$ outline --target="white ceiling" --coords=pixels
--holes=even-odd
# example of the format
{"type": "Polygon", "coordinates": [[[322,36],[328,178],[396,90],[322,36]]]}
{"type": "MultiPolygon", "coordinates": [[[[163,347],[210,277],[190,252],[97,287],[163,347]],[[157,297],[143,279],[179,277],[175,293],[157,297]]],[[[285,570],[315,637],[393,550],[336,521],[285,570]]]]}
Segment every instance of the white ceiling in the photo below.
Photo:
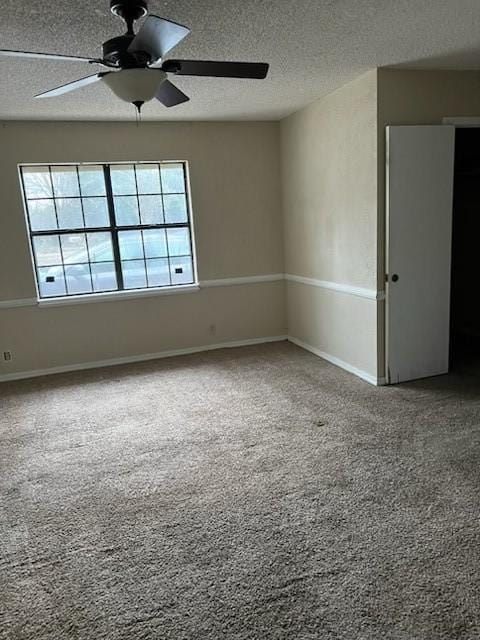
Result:
{"type": "MultiPolygon", "coordinates": [[[[192,98],[189,103],[168,110],[155,100],[144,107],[144,119],[161,120],[173,119],[224,120],[247,119],[278,119],[348,82],[373,67],[397,65],[418,68],[480,69],[480,2],[476,0],[149,0],[150,12],[186,24],[193,32],[171,53],[169,57],[270,62],[270,75],[263,81],[174,77],[175,83],[192,98]]],[[[32,50],[98,57],[102,41],[122,33],[123,23],[109,12],[109,0],[59,0],[49,3],[37,0],[2,0],[2,18],[0,26],[0,48],[32,50]]],[[[31,99],[34,94],[102,69],[81,63],[0,58],[0,119],[133,119],[133,108],[115,98],[103,84],[87,87],[69,95],[40,101],[31,99]]]]}

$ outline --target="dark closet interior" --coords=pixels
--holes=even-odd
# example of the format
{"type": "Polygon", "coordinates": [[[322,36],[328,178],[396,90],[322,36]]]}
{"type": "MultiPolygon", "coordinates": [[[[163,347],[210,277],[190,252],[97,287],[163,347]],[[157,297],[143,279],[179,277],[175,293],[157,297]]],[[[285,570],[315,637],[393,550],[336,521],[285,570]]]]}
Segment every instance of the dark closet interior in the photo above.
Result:
{"type": "Polygon", "coordinates": [[[480,128],[456,128],[453,221],[451,299],[451,337],[450,360],[452,369],[466,362],[480,364],[480,305],[478,298],[480,267],[480,128]]]}

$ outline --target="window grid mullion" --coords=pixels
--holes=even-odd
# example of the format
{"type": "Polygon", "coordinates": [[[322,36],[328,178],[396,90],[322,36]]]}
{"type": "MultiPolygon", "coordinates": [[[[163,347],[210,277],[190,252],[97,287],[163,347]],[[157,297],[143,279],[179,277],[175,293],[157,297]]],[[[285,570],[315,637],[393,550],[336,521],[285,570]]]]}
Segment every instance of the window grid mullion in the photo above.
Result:
{"type": "Polygon", "coordinates": [[[112,241],[114,261],[117,281],[117,286],[119,290],[124,290],[123,274],[121,264],[119,244],[118,235],[118,231],[116,225],[113,192],[111,181],[110,165],[103,165],[108,209],[111,229],[110,229],[112,241]]]}
{"type": "MultiPolygon", "coordinates": [[[[109,226],[105,227],[89,227],[81,228],[59,229],[47,230],[31,231],[32,236],[52,235],[55,234],[61,235],[79,233],[89,233],[111,231],[112,227],[109,226]]],[[[114,226],[119,231],[141,230],[156,229],[181,228],[189,228],[188,223],[171,223],[167,224],[132,225],[114,226]]]]}
{"type": "Polygon", "coordinates": [[[86,228],[85,217],[84,211],[83,200],[81,196],[81,190],[78,166],[75,167],[76,171],[77,181],[80,197],[79,195],[80,200],[82,215],[83,225],[84,229],[86,228]]]}
{"type": "MultiPolygon", "coordinates": [[[[82,198],[87,199],[93,199],[97,198],[106,197],[102,194],[100,195],[86,195],[72,196],[74,195],[66,196],[58,196],[59,198],[64,197],[70,199],[78,199],[82,198]]],[[[30,198],[24,197],[28,201],[36,200],[43,201],[50,200],[54,199],[53,195],[52,197],[40,197],[30,198]]],[[[161,195],[157,192],[149,192],[140,194],[141,195],[150,196],[161,195]]],[[[185,192],[170,192],[165,195],[185,195],[185,192]]],[[[120,194],[120,197],[135,197],[136,194],[122,193],[124,194],[120,194]]]]}
{"type": "MultiPolygon", "coordinates": [[[[173,284],[172,279],[171,267],[170,254],[168,239],[167,226],[165,229],[165,239],[167,251],[168,270],[169,274],[169,280],[171,286],[173,284]]],[[[163,218],[164,222],[166,221],[165,216],[165,212],[164,195],[162,175],[161,168],[161,164],[158,164],[159,174],[160,186],[162,205],[163,218]]]]}
{"type": "MultiPolygon", "coordinates": [[[[64,286],[66,295],[69,295],[69,293],[65,268],[65,261],[64,257],[62,244],[60,235],[57,234],[58,242],[62,264],[61,265],[64,279],[64,286]]],[[[52,174],[51,165],[48,166],[49,171],[49,175],[52,188],[53,202],[55,214],[56,221],[57,233],[59,229],[58,215],[54,184],[52,174]]]]}
{"type": "MultiPolygon", "coordinates": [[[[135,164],[133,165],[134,173],[135,184],[136,194],[136,198],[138,211],[139,221],[141,225],[142,219],[139,197],[138,188],[137,172],[137,168],[135,164]]],[[[148,278],[146,261],[143,231],[144,230],[140,229],[140,233],[142,245],[142,249],[143,259],[145,274],[145,279],[146,287],[149,288],[149,282],[148,278]]]]}
{"type": "MultiPolygon", "coordinates": [[[[93,278],[90,259],[90,248],[88,234],[85,230],[85,239],[87,250],[87,261],[89,272],[91,287],[91,291],[94,292],[93,278]]],[[[81,197],[81,188],[78,167],[76,164],[75,168],[80,199],[81,209],[82,214],[83,228],[86,229],[85,215],[84,212],[83,200],[81,197]]]]}
{"type": "Polygon", "coordinates": [[[85,237],[87,250],[87,257],[89,270],[91,285],[92,292],[94,291],[93,278],[91,266],[90,247],[88,233],[85,233],[85,237]]]}
{"type": "Polygon", "coordinates": [[[58,219],[57,205],[56,201],[55,190],[53,182],[52,172],[51,170],[51,166],[48,166],[50,181],[52,188],[52,197],[55,215],[57,232],[60,229],[58,219]]]}
{"type": "Polygon", "coordinates": [[[136,192],[134,195],[136,198],[137,203],[138,215],[139,222],[141,225],[142,219],[140,208],[140,204],[138,190],[138,188],[137,171],[135,163],[133,166],[134,173],[135,187],[136,192]]]}
{"type": "Polygon", "coordinates": [[[145,271],[147,286],[148,289],[150,286],[146,260],[147,260],[145,248],[144,233],[141,229],[142,244],[144,263],[145,271]]]}

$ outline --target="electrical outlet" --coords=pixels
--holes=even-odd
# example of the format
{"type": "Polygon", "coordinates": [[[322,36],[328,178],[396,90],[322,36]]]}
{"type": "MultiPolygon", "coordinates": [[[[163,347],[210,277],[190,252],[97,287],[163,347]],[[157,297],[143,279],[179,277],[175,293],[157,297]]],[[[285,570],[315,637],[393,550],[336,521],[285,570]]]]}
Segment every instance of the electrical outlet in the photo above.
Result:
{"type": "Polygon", "coordinates": [[[13,359],[12,352],[9,350],[7,350],[3,352],[3,360],[6,362],[11,362],[13,359]]]}
{"type": "Polygon", "coordinates": [[[210,324],[208,330],[211,335],[214,335],[216,332],[216,325],[214,324],[210,324]]]}

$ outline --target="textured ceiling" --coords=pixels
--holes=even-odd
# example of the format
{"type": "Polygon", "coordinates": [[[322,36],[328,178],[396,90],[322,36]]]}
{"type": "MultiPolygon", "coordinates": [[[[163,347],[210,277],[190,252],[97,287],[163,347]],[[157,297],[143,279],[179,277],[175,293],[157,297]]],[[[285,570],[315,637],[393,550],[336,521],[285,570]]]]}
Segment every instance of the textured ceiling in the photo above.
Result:
{"type": "MultiPolygon", "coordinates": [[[[144,107],[144,119],[162,120],[173,119],[277,119],[328,93],[373,67],[397,65],[418,68],[480,69],[480,1],[469,0],[149,0],[149,11],[192,27],[192,33],[171,53],[170,57],[270,62],[271,70],[266,81],[189,78],[174,78],[176,84],[192,98],[189,103],[168,110],[155,100],[144,107]]],[[[38,0],[2,0],[2,20],[0,26],[0,48],[33,50],[88,56],[99,55],[101,42],[122,32],[123,23],[109,13],[108,0],[61,0],[49,3],[38,0]]],[[[69,95],[40,101],[32,99],[32,95],[101,69],[88,64],[3,58],[0,62],[0,119],[133,119],[132,107],[115,98],[103,84],[87,87],[69,95]]]]}

